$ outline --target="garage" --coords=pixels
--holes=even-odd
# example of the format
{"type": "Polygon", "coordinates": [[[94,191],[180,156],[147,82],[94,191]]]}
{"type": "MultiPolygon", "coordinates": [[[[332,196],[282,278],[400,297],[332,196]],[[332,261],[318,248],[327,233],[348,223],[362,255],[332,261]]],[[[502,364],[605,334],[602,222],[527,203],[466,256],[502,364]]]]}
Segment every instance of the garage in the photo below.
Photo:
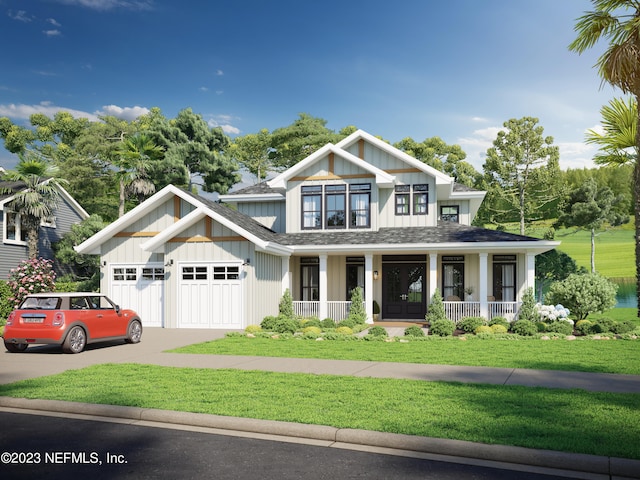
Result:
{"type": "Polygon", "coordinates": [[[144,327],[164,327],[164,294],[165,272],[163,264],[158,264],[148,264],[112,265],[110,271],[110,280],[109,297],[116,303],[124,308],[130,308],[137,312],[141,319],[144,327]]]}
{"type": "Polygon", "coordinates": [[[242,328],[242,319],[243,309],[241,276],[242,278],[242,263],[179,263],[178,268],[179,275],[178,294],[178,327],[185,328],[226,328],[233,329],[242,328]]]}

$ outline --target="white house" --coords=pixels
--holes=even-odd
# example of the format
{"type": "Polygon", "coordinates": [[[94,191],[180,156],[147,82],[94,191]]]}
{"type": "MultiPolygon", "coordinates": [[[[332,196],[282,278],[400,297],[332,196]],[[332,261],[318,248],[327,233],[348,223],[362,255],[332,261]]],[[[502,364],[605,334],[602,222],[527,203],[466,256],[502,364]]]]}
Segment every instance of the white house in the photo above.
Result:
{"type": "Polygon", "coordinates": [[[441,290],[450,317],[513,315],[526,288],[534,287],[536,255],[555,248],[559,243],[470,226],[486,193],[455,184],[455,180],[359,129],[336,145],[330,143],[272,180],[222,196],[222,205],[169,185],[76,248],[78,252],[101,255],[101,290],[123,305],[138,310],[145,325],[178,328],[240,328],[259,323],[265,316],[277,314],[279,300],[287,287],[291,291],[298,314],[339,320],[346,316],[352,289],[358,286],[364,288],[366,310],[371,319],[376,302],[383,320],[423,320],[435,288],[441,290]]]}

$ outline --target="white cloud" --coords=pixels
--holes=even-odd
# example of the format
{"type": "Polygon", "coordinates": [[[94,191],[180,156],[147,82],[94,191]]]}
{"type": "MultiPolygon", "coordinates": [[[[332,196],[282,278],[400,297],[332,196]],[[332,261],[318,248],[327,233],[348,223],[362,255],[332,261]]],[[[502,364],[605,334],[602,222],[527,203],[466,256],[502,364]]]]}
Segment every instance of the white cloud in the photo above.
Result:
{"type": "Polygon", "coordinates": [[[207,92],[210,90],[207,87],[203,86],[198,89],[203,92],[207,92]]]}
{"type": "Polygon", "coordinates": [[[132,107],[121,107],[114,105],[102,106],[102,110],[94,112],[98,115],[114,116],[114,117],[129,121],[133,120],[141,116],[149,113],[151,111],[147,108],[138,106],[132,107]]]}
{"type": "Polygon", "coordinates": [[[56,0],[60,3],[67,5],[78,6],[100,11],[106,11],[120,8],[130,10],[152,10],[154,6],[153,0],[56,0]]]}
{"type": "Polygon", "coordinates": [[[55,29],[53,30],[45,30],[44,29],[43,34],[49,37],[60,36],[61,34],[61,32],[59,30],[55,29]]]}
{"type": "Polygon", "coordinates": [[[13,119],[20,120],[28,120],[32,114],[40,113],[52,118],[57,113],[62,111],[70,113],[73,117],[80,118],[86,118],[92,121],[97,121],[99,120],[97,116],[90,113],[58,106],[46,101],[36,105],[14,104],[0,104],[0,116],[6,116],[13,119]]]}
{"type": "Polygon", "coordinates": [[[9,17],[13,19],[14,20],[21,21],[27,23],[32,21],[33,17],[28,15],[26,11],[22,10],[16,11],[18,12],[14,12],[10,9],[7,13],[9,17]]]}
{"type": "Polygon", "coordinates": [[[223,76],[224,74],[224,73],[221,69],[217,69],[219,70],[216,70],[216,76],[223,76]]]}
{"type": "Polygon", "coordinates": [[[240,133],[240,129],[230,124],[234,118],[230,115],[221,114],[214,117],[208,120],[207,124],[212,128],[220,127],[226,134],[237,135],[240,133]]]}
{"type": "Polygon", "coordinates": [[[51,24],[56,27],[61,27],[61,24],[59,22],[52,18],[47,18],[46,21],[47,22],[51,24]]]}

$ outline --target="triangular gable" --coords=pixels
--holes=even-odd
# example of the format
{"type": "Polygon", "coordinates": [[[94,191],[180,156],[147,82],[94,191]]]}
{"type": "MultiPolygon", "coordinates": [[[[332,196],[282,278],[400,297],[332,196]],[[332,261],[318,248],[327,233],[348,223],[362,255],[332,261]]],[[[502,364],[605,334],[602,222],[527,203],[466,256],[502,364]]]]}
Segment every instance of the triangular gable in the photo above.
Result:
{"type": "Polygon", "coordinates": [[[79,245],[74,248],[78,253],[91,254],[100,254],[99,249],[101,245],[152,211],[169,198],[177,196],[193,205],[196,209],[150,240],[140,245],[144,250],[151,251],[157,250],[167,241],[173,238],[198,221],[207,216],[253,243],[260,249],[278,254],[287,254],[289,249],[285,248],[263,239],[241,227],[224,216],[210,208],[194,196],[172,185],[168,185],[145,201],[79,245]]]}
{"type": "Polygon", "coordinates": [[[343,159],[356,165],[371,174],[375,175],[377,185],[383,188],[389,188],[393,186],[395,182],[395,177],[391,175],[348,152],[330,143],[329,143],[289,169],[267,182],[270,188],[286,188],[286,182],[290,179],[294,177],[299,173],[331,153],[336,155],[343,159]]]}
{"type": "MultiPolygon", "coordinates": [[[[59,184],[55,184],[61,196],[81,218],[85,219],[90,216],[78,202],[59,184]]],[[[14,200],[15,196],[18,192],[23,190],[23,188],[15,188],[21,185],[26,186],[23,182],[2,182],[7,184],[7,188],[12,188],[14,193],[9,194],[0,200],[0,210],[3,210],[5,205],[14,200]]],[[[48,179],[41,183],[45,183],[51,181],[48,179]]]]}
{"type": "Polygon", "coordinates": [[[341,150],[349,147],[358,141],[363,140],[373,145],[377,148],[399,159],[414,168],[418,169],[435,178],[436,185],[449,185],[453,186],[454,180],[453,178],[402,151],[362,130],[358,130],[334,145],[341,150]]]}

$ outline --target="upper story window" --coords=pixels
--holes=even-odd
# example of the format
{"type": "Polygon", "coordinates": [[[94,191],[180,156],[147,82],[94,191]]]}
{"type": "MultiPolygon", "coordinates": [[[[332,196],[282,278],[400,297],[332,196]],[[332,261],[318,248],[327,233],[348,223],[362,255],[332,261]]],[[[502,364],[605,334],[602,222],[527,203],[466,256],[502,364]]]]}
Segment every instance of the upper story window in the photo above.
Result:
{"type": "Polygon", "coordinates": [[[371,224],[370,201],[371,203],[371,184],[352,184],[350,187],[350,228],[369,228],[371,224]]]}
{"type": "Polygon", "coordinates": [[[326,218],[326,228],[346,228],[346,185],[326,185],[325,190],[326,218]]]}
{"type": "Polygon", "coordinates": [[[450,222],[459,223],[459,206],[441,206],[441,220],[450,222]]]}
{"type": "Polygon", "coordinates": [[[15,243],[26,244],[27,238],[27,231],[21,227],[20,215],[17,213],[8,209],[5,209],[4,214],[4,241],[11,243],[15,243]]]}
{"type": "Polygon", "coordinates": [[[428,214],[428,184],[417,184],[413,186],[413,215],[424,215],[428,214]]]}
{"type": "Polygon", "coordinates": [[[322,186],[319,185],[315,186],[302,186],[302,229],[318,229],[322,228],[322,186]]]}
{"type": "Polygon", "coordinates": [[[428,184],[416,184],[414,185],[397,185],[395,188],[395,215],[402,216],[413,214],[414,215],[424,215],[428,214],[428,204],[429,200],[428,195],[428,184]]]}

